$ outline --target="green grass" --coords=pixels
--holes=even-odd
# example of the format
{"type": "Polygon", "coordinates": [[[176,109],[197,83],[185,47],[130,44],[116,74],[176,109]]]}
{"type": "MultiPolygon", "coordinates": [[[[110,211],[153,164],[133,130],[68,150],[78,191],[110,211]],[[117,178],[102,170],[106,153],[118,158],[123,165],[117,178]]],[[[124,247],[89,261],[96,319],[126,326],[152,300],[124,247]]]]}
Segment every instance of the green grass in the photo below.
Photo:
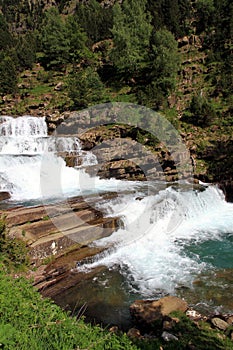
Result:
{"type": "Polygon", "coordinates": [[[130,340],[124,332],[113,333],[103,328],[85,323],[83,317],[77,318],[64,311],[51,300],[42,297],[24,277],[19,277],[18,269],[27,266],[28,260],[25,244],[19,240],[8,238],[7,229],[3,217],[0,221],[0,349],[9,350],[87,350],[161,350],[184,350],[188,349],[203,350],[233,350],[233,343],[229,338],[233,327],[229,327],[225,334],[213,328],[206,322],[193,323],[184,313],[173,313],[173,316],[179,319],[169,332],[179,339],[167,342],[160,337],[162,333],[162,321],[151,326],[148,330],[150,337],[146,336],[141,339],[130,340]]]}
{"type": "Polygon", "coordinates": [[[34,95],[35,96],[40,96],[40,95],[53,92],[53,88],[52,90],[51,86],[45,85],[38,85],[34,87],[35,88],[30,89],[30,94],[34,95]]]}
{"type": "Polygon", "coordinates": [[[48,299],[43,299],[24,278],[15,278],[8,276],[0,272],[0,348],[8,349],[27,350],[50,350],[93,349],[97,350],[110,349],[135,350],[138,349],[124,334],[120,337],[101,328],[84,323],[83,319],[78,320],[72,317],[63,311],[51,301],[48,299]]]}

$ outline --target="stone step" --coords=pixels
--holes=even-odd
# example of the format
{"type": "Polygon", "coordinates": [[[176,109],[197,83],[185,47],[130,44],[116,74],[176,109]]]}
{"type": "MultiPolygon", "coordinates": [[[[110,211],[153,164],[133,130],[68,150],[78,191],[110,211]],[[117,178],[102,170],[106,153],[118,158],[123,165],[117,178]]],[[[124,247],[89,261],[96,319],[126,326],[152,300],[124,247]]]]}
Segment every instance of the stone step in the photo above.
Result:
{"type": "Polygon", "coordinates": [[[96,240],[109,235],[119,226],[119,219],[112,217],[103,218],[103,213],[95,208],[95,204],[102,200],[104,201],[116,197],[117,193],[102,193],[104,194],[91,195],[84,198],[80,197],[75,197],[71,198],[66,201],[44,206],[30,207],[21,207],[13,208],[0,212],[0,216],[5,216],[9,236],[13,238],[18,238],[24,240],[27,244],[29,248],[32,263],[38,266],[43,262],[43,259],[58,256],[75,247],[86,245],[96,240]]]}

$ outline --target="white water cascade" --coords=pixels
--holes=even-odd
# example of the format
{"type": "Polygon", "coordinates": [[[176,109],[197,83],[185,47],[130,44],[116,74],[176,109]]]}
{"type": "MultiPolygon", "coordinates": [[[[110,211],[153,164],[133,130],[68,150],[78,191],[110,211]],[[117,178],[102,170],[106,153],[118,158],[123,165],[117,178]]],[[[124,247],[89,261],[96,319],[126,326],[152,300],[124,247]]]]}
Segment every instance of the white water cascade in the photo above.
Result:
{"type": "Polygon", "coordinates": [[[76,194],[80,191],[78,174],[79,175],[83,172],[82,167],[96,163],[96,159],[93,154],[82,151],[78,138],[74,137],[70,137],[48,136],[45,118],[39,118],[28,116],[13,118],[9,116],[2,116],[0,119],[0,191],[8,191],[11,195],[11,199],[21,201],[46,197],[55,197],[66,193],[73,190],[76,194]],[[62,153],[69,154],[75,152],[82,161],[82,165],[76,167],[77,169],[67,167],[65,161],[58,155],[62,153]],[[48,180],[49,178],[51,182],[47,184],[47,188],[50,189],[48,193],[42,193],[42,184],[48,180]],[[60,176],[58,188],[53,186],[55,177],[60,176]]]}
{"type": "Polygon", "coordinates": [[[232,248],[233,228],[233,204],[225,201],[223,193],[215,186],[206,187],[204,191],[195,191],[191,189],[177,189],[169,187],[160,191],[155,195],[150,195],[138,200],[137,195],[128,195],[121,201],[114,199],[110,202],[99,205],[111,215],[117,215],[123,218],[125,228],[121,228],[109,237],[97,241],[94,245],[107,247],[107,249],[90,263],[85,264],[76,269],[85,272],[96,267],[105,265],[110,269],[117,269],[125,276],[130,290],[145,297],[152,297],[159,293],[165,293],[175,294],[175,290],[179,287],[186,287],[191,288],[194,280],[202,273],[213,271],[218,264],[223,264],[224,258],[227,258],[227,267],[233,266],[232,248]],[[203,245],[207,245],[202,257],[196,251],[203,245]]]}
{"type": "MultiPolygon", "coordinates": [[[[217,247],[221,250],[221,244],[227,242],[229,247],[233,246],[233,204],[225,201],[223,194],[217,187],[204,185],[202,191],[187,186],[169,187],[164,183],[127,182],[113,179],[107,180],[101,180],[97,177],[91,178],[85,171],[84,166],[96,164],[96,157],[89,152],[82,151],[79,140],[74,137],[48,136],[45,119],[26,116],[15,118],[5,116],[0,118],[0,191],[8,191],[11,195],[11,201],[16,201],[24,202],[45,197],[52,198],[79,195],[101,191],[115,191],[120,192],[118,197],[111,200],[99,202],[99,208],[110,216],[121,217],[124,225],[109,237],[94,243],[106,248],[104,253],[96,257],[94,261],[76,268],[80,271],[88,271],[96,266],[105,265],[110,269],[117,268],[125,276],[131,290],[135,290],[145,297],[152,296],[155,290],[167,293],[174,293],[177,286],[190,286],[195,278],[205,270],[214,268],[214,263],[217,252],[208,247],[205,252],[206,256],[201,257],[196,248],[207,242],[217,242],[217,247]],[[81,165],[74,168],[67,167],[64,159],[60,157],[61,153],[73,153],[78,154],[85,162],[81,165]]],[[[227,255],[229,266],[233,269],[233,260],[232,255],[227,255]]]]}

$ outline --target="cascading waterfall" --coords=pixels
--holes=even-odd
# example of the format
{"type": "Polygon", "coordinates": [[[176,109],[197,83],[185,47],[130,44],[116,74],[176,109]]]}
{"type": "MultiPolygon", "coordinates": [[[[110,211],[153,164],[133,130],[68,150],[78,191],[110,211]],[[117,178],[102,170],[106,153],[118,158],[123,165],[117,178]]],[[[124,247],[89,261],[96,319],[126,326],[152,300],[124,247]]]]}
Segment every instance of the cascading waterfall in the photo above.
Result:
{"type": "MultiPolygon", "coordinates": [[[[78,267],[78,271],[88,271],[92,268],[103,265],[119,269],[123,275],[127,277],[131,290],[147,297],[153,296],[155,292],[168,293],[175,293],[175,289],[179,286],[191,287],[193,281],[199,274],[208,269],[213,269],[215,264],[215,258],[213,251],[206,252],[207,259],[203,259],[192,251],[192,247],[196,247],[204,242],[217,241],[220,248],[223,242],[233,236],[233,204],[225,202],[222,192],[214,186],[209,186],[204,191],[180,190],[169,187],[152,196],[146,196],[139,201],[132,195],[127,197],[127,205],[123,200],[120,204],[116,199],[102,205],[108,211],[124,218],[125,227],[120,229],[111,236],[98,241],[96,245],[109,247],[107,251],[100,255],[94,262],[78,267]]],[[[233,268],[233,260],[230,256],[232,266],[233,268]]]]}
{"type": "Polygon", "coordinates": [[[157,293],[175,293],[177,287],[182,286],[191,287],[195,278],[204,271],[219,268],[233,268],[233,260],[231,252],[233,245],[233,204],[225,202],[223,194],[216,186],[203,185],[202,191],[186,186],[169,187],[164,183],[143,183],[114,180],[101,180],[97,177],[91,178],[85,171],[85,166],[96,164],[96,157],[89,152],[82,151],[79,140],[74,137],[48,136],[45,119],[26,116],[15,118],[7,117],[0,117],[0,191],[8,191],[11,195],[11,201],[23,201],[45,197],[57,197],[65,195],[69,196],[101,191],[116,191],[120,192],[118,197],[107,202],[101,201],[97,204],[107,215],[121,217],[124,225],[109,237],[100,240],[94,244],[107,248],[104,252],[95,258],[93,262],[77,267],[77,271],[87,271],[103,264],[110,269],[118,269],[127,282],[130,290],[146,297],[150,297],[157,293]],[[78,154],[82,161],[82,165],[78,165],[74,168],[67,167],[64,159],[59,156],[65,152],[78,154]]]}
{"type": "Polygon", "coordinates": [[[91,165],[96,163],[96,159],[93,154],[82,151],[80,141],[75,137],[67,137],[55,136],[49,137],[47,133],[47,126],[44,117],[39,118],[28,116],[13,118],[9,116],[1,116],[0,121],[0,191],[6,191],[10,192],[12,200],[18,200],[37,199],[46,196],[51,196],[55,197],[61,194],[61,188],[54,188],[53,183],[55,179],[50,176],[51,183],[46,187],[51,190],[47,193],[41,193],[41,188],[44,181],[47,181],[49,173],[54,174],[62,174],[62,179],[60,179],[63,194],[72,189],[76,194],[79,189],[78,174],[83,171],[66,167],[66,162],[58,155],[64,153],[68,154],[75,153],[79,158],[83,158],[82,164],[76,167],[81,169],[85,165],[91,165]]]}

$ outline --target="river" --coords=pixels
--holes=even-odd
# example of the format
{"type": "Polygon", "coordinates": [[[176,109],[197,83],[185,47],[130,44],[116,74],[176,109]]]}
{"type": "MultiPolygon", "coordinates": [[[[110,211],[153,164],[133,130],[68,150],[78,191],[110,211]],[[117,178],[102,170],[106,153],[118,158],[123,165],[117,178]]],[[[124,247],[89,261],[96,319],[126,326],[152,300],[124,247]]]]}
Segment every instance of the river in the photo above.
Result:
{"type": "Polygon", "coordinates": [[[222,192],[216,185],[202,184],[194,189],[192,185],[186,182],[169,184],[163,181],[134,182],[112,179],[108,180],[92,177],[85,172],[85,167],[96,164],[98,159],[90,152],[83,151],[77,137],[48,136],[45,119],[27,116],[16,118],[0,116],[0,191],[8,191],[12,197],[1,205],[10,207],[21,204],[29,206],[79,195],[85,199],[85,194],[107,192],[118,192],[118,197],[107,201],[99,201],[97,207],[107,216],[121,217],[122,226],[109,237],[100,240],[92,244],[105,248],[103,253],[77,267],[77,273],[90,274],[91,278],[84,278],[82,283],[76,288],[72,288],[56,301],[63,306],[70,305],[71,309],[87,303],[89,316],[110,324],[114,318],[119,323],[128,318],[127,307],[136,298],[155,298],[169,294],[185,297],[187,301],[203,311],[210,310],[216,312],[233,312],[232,290],[233,248],[233,204],[226,202],[222,192]],[[74,168],[68,167],[60,155],[74,152],[78,155],[79,160],[74,168]],[[97,271],[93,276],[92,271],[97,271]]]}

